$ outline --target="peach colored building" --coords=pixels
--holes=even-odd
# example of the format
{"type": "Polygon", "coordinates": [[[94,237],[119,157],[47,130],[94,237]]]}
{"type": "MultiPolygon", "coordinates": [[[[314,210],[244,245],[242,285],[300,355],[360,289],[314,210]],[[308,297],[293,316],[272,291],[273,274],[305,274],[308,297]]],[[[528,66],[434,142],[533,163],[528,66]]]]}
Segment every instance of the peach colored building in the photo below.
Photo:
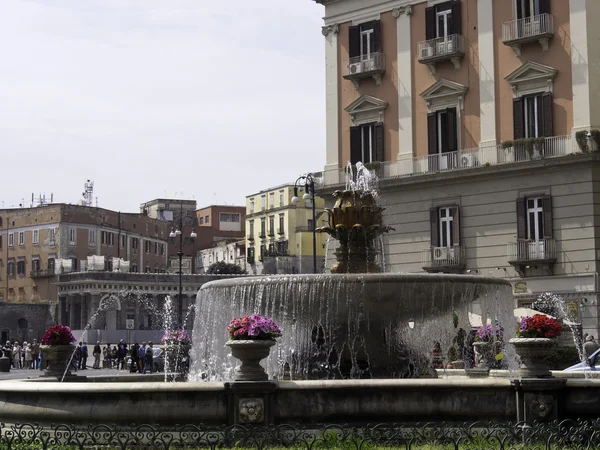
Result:
{"type": "Polygon", "coordinates": [[[326,95],[326,158],[321,193],[330,202],[329,193],[345,184],[345,165],[362,161],[379,175],[386,222],[397,230],[384,237],[386,265],[392,271],[477,273],[511,280],[518,305],[527,304],[549,289],[567,298],[574,319],[582,321],[584,330],[597,334],[598,320],[600,233],[595,207],[600,201],[597,187],[600,175],[600,27],[594,25],[600,15],[600,0],[315,0],[324,7],[326,95]]]}

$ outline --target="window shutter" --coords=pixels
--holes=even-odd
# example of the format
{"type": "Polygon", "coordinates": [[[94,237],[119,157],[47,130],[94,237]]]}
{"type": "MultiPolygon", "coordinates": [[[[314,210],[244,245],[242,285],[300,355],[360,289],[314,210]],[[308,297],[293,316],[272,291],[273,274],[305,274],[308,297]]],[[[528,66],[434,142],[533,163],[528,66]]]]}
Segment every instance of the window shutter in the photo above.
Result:
{"type": "Polygon", "coordinates": [[[449,108],[446,110],[447,120],[447,151],[452,152],[457,151],[457,115],[456,108],[449,108]]]}
{"type": "Polygon", "coordinates": [[[513,101],[513,123],[514,139],[522,139],[524,136],[524,113],[523,98],[514,98],[513,101]]]}
{"type": "Polygon", "coordinates": [[[553,236],[553,226],[552,209],[552,205],[551,196],[544,196],[542,199],[543,209],[544,225],[543,223],[544,233],[544,238],[551,239],[553,236]]]}
{"type": "Polygon", "coordinates": [[[453,239],[452,245],[455,246],[460,246],[460,210],[459,206],[454,206],[456,207],[453,207],[453,239]]]}
{"type": "Polygon", "coordinates": [[[460,0],[457,0],[452,3],[451,10],[451,14],[453,27],[452,34],[462,34],[462,9],[460,0]]]}
{"type": "Polygon", "coordinates": [[[350,158],[351,164],[355,164],[362,159],[361,142],[361,127],[356,126],[350,128],[350,158]]]}
{"type": "Polygon", "coordinates": [[[429,7],[425,9],[426,31],[426,40],[435,39],[436,35],[436,18],[435,7],[429,7]]]}
{"type": "Polygon", "coordinates": [[[431,235],[430,237],[431,247],[439,247],[439,209],[436,207],[430,209],[430,227],[431,235]]]}
{"type": "Polygon", "coordinates": [[[542,95],[543,128],[542,127],[544,137],[549,137],[553,136],[553,100],[552,93],[547,92],[542,95]]]}
{"type": "Polygon", "coordinates": [[[376,52],[382,52],[382,43],[381,24],[381,20],[377,20],[373,22],[374,51],[376,52]]]}
{"type": "Polygon", "coordinates": [[[378,123],[374,125],[375,140],[374,144],[375,152],[375,161],[384,162],[384,131],[382,123],[378,123]]]}
{"type": "Polygon", "coordinates": [[[436,113],[429,113],[428,116],[428,155],[434,155],[438,153],[437,146],[437,117],[436,113]]]}
{"type": "Polygon", "coordinates": [[[349,29],[349,57],[351,58],[355,57],[360,56],[360,26],[350,26],[349,29]]]}
{"type": "Polygon", "coordinates": [[[517,216],[517,239],[527,239],[527,229],[526,206],[526,198],[520,198],[516,200],[517,216]]]}
{"type": "Polygon", "coordinates": [[[549,14],[550,12],[550,0],[539,0],[539,14],[549,14]]]}

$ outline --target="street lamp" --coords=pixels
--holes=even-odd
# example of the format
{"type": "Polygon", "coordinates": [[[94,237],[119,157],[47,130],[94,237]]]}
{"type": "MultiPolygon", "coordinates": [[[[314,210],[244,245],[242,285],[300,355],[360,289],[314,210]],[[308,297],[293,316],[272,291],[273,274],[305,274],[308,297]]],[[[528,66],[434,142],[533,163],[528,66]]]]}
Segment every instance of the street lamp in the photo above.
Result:
{"type": "MultiPolygon", "coordinates": [[[[178,300],[178,309],[179,319],[181,323],[183,322],[182,311],[183,307],[182,300],[183,299],[182,292],[182,269],[183,247],[183,202],[181,202],[180,207],[179,224],[177,228],[173,227],[169,235],[171,239],[179,238],[179,248],[177,253],[179,265],[179,278],[178,293],[179,291],[178,300]]],[[[194,227],[189,236],[192,242],[197,236],[194,227]]]]}
{"type": "Polygon", "coordinates": [[[313,175],[309,173],[309,174],[301,176],[295,181],[294,188],[294,195],[291,200],[294,204],[300,202],[298,195],[298,185],[304,182],[304,193],[302,198],[306,200],[310,199],[312,204],[312,224],[313,246],[313,273],[317,273],[316,237],[316,221],[315,198],[315,180],[313,175]]]}

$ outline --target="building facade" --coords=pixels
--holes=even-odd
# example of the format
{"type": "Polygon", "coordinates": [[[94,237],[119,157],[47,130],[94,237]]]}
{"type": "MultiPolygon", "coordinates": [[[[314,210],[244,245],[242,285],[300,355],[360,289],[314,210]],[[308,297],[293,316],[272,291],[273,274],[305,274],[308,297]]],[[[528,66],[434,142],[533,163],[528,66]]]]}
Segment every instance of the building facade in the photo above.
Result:
{"type": "Polygon", "coordinates": [[[207,249],[201,250],[197,253],[196,260],[196,266],[198,269],[198,273],[202,274],[206,273],[207,269],[214,263],[223,261],[230,264],[234,264],[240,266],[244,272],[248,270],[248,264],[245,255],[245,239],[239,240],[234,240],[227,239],[216,242],[215,246],[207,249]]]}
{"type": "Polygon", "coordinates": [[[325,6],[326,106],[327,131],[323,194],[338,188],[344,183],[344,166],[362,161],[379,174],[386,223],[397,229],[385,237],[387,266],[391,270],[470,273],[506,278],[512,281],[518,304],[526,304],[548,289],[563,295],[585,331],[598,334],[598,286],[599,228],[596,218],[600,110],[600,29],[592,24],[600,12],[600,3],[592,0],[316,0],[325,6]]]}
{"type": "MultiPolygon", "coordinates": [[[[291,201],[294,194],[294,186],[286,184],[255,193],[246,197],[246,256],[249,272],[254,274],[299,273],[313,273],[313,230],[315,225],[312,214],[312,204],[310,199],[305,200],[301,198],[299,204],[291,201]]],[[[326,236],[316,232],[317,273],[322,272],[324,263],[326,236]]],[[[316,196],[315,200],[316,220],[316,227],[323,226],[323,222],[326,218],[323,210],[325,202],[322,197],[316,196]]]]}
{"type": "Polygon", "coordinates": [[[160,272],[166,269],[168,249],[168,227],[163,223],[139,214],[129,214],[92,207],[62,204],[52,204],[41,207],[0,210],[0,279],[1,285],[0,294],[6,302],[30,303],[56,301],[56,280],[59,273],[80,272],[92,269],[87,267],[88,257],[97,256],[104,266],[93,270],[117,271],[113,261],[127,261],[129,272],[160,272]]]}

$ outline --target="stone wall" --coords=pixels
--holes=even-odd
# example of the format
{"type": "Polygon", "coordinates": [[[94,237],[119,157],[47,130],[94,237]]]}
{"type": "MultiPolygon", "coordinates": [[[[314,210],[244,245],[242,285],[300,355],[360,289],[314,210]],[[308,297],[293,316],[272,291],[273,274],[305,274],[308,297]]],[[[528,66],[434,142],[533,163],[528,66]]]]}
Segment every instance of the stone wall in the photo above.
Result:
{"type": "Polygon", "coordinates": [[[23,341],[23,340],[32,341],[34,338],[41,339],[45,330],[54,323],[54,308],[53,304],[22,304],[0,303],[0,337],[2,342],[5,343],[7,339],[23,341]]]}

